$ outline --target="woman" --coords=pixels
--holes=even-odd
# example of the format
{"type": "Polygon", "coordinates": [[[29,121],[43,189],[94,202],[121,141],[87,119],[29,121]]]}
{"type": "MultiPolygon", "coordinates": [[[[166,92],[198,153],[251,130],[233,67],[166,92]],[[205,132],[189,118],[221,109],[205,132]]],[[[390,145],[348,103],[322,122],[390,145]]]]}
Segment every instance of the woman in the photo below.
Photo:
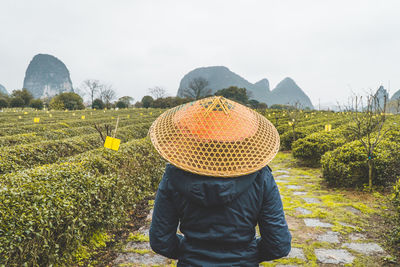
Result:
{"type": "Polygon", "coordinates": [[[170,109],[164,113],[155,121],[150,129],[150,137],[153,144],[162,157],[169,161],[156,196],[150,232],[150,245],[155,252],[172,259],[178,259],[178,266],[257,266],[260,262],[285,257],[291,250],[291,237],[285,218],[279,192],[270,169],[267,165],[274,157],[279,149],[279,136],[275,128],[267,119],[256,112],[242,105],[222,97],[210,97],[170,109]],[[261,237],[256,238],[256,229],[257,223],[261,237]],[[182,234],[177,234],[178,225],[182,234]]]}

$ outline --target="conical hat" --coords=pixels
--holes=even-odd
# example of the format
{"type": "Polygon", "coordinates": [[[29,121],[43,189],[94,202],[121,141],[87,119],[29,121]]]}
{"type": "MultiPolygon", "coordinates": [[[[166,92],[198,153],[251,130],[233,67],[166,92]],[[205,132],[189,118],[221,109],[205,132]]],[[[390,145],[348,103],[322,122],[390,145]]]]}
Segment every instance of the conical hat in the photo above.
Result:
{"type": "Polygon", "coordinates": [[[163,158],[177,167],[190,172],[202,175],[218,177],[235,177],[245,175],[256,171],[267,165],[275,156],[279,149],[280,140],[278,132],[271,122],[258,113],[247,107],[223,97],[215,96],[206,98],[169,109],[158,117],[151,126],[149,132],[152,143],[163,158]]]}

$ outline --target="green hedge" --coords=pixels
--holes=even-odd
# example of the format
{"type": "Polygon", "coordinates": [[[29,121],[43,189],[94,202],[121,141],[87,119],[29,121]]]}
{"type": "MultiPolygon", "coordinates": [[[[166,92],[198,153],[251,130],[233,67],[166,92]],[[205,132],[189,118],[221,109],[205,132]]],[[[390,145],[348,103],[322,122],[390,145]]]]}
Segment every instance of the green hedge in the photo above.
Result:
{"type": "MultiPolygon", "coordinates": [[[[368,183],[368,172],[367,155],[360,141],[353,141],[326,153],[322,156],[321,161],[323,176],[329,184],[336,186],[349,187],[360,187],[368,183]]],[[[374,161],[373,184],[378,185],[386,186],[391,184],[395,181],[396,177],[400,176],[400,144],[397,142],[392,142],[385,139],[379,145],[374,156],[374,161]]]]}
{"type": "Polygon", "coordinates": [[[11,266],[33,266],[72,265],[73,255],[78,247],[86,242],[98,231],[118,227],[124,223],[128,213],[138,201],[154,193],[163,172],[165,163],[153,148],[148,139],[142,139],[123,144],[118,152],[102,148],[92,152],[91,156],[80,161],[42,166],[16,173],[7,174],[0,178],[0,254],[0,265],[11,266]]]}
{"type": "MultiPolygon", "coordinates": [[[[97,148],[103,144],[103,142],[98,133],[85,135],[65,139],[48,141],[16,146],[0,149],[0,174],[11,172],[26,168],[30,168],[39,165],[54,163],[61,158],[67,157],[93,149],[97,148]]],[[[116,137],[121,139],[123,142],[132,139],[137,139],[145,137],[150,126],[150,123],[143,123],[136,125],[132,125],[120,128],[119,129],[116,137]]]]}
{"type": "Polygon", "coordinates": [[[392,200],[393,212],[393,216],[389,217],[389,221],[392,226],[389,233],[388,234],[388,239],[390,244],[391,244],[395,251],[400,251],[400,177],[395,185],[394,184],[393,191],[392,200]]]}
{"type": "Polygon", "coordinates": [[[294,157],[309,166],[319,166],[322,155],[328,151],[334,150],[334,149],[343,145],[347,142],[355,140],[355,136],[350,132],[347,124],[329,132],[323,131],[316,132],[311,134],[292,143],[292,153],[294,157]]]}

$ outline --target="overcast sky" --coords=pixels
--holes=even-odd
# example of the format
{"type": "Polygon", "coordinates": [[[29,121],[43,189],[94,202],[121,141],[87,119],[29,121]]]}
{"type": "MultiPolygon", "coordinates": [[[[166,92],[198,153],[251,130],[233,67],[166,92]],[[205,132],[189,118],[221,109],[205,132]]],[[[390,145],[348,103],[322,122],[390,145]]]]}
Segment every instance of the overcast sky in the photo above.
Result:
{"type": "Polygon", "coordinates": [[[35,54],[42,53],[54,55],[65,63],[70,72],[74,87],[79,87],[84,79],[98,79],[113,85],[119,96],[130,95],[139,101],[151,86],[164,86],[170,95],[176,95],[180,80],[188,72],[198,67],[222,65],[253,83],[267,77],[272,88],[285,77],[292,77],[311,99],[314,104],[328,102],[345,101],[351,92],[362,93],[370,89],[375,89],[381,84],[390,89],[390,96],[400,88],[400,1],[394,0],[359,1],[345,0],[323,1],[319,0],[231,1],[214,0],[183,1],[115,0],[0,0],[0,81],[9,91],[22,88],[26,68],[35,54]]]}

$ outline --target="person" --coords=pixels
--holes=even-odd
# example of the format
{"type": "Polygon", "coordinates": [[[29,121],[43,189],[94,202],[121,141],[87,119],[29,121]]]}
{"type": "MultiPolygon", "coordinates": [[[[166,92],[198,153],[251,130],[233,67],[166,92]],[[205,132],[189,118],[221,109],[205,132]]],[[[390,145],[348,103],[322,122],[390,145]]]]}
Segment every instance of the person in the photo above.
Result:
{"type": "Polygon", "coordinates": [[[166,257],[178,260],[177,266],[258,266],[260,262],[276,259],[287,256],[291,248],[291,237],[285,217],[279,191],[268,164],[279,150],[279,135],[272,123],[258,113],[238,103],[222,97],[209,97],[173,108],[160,115],[151,126],[149,132],[150,138],[155,148],[168,163],[156,194],[151,224],[149,232],[150,244],[153,251],[166,257]],[[258,223],[260,237],[256,237],[256,227],[258,223]],[[178,227],[181,233],[177,233],[178,227]]]}

